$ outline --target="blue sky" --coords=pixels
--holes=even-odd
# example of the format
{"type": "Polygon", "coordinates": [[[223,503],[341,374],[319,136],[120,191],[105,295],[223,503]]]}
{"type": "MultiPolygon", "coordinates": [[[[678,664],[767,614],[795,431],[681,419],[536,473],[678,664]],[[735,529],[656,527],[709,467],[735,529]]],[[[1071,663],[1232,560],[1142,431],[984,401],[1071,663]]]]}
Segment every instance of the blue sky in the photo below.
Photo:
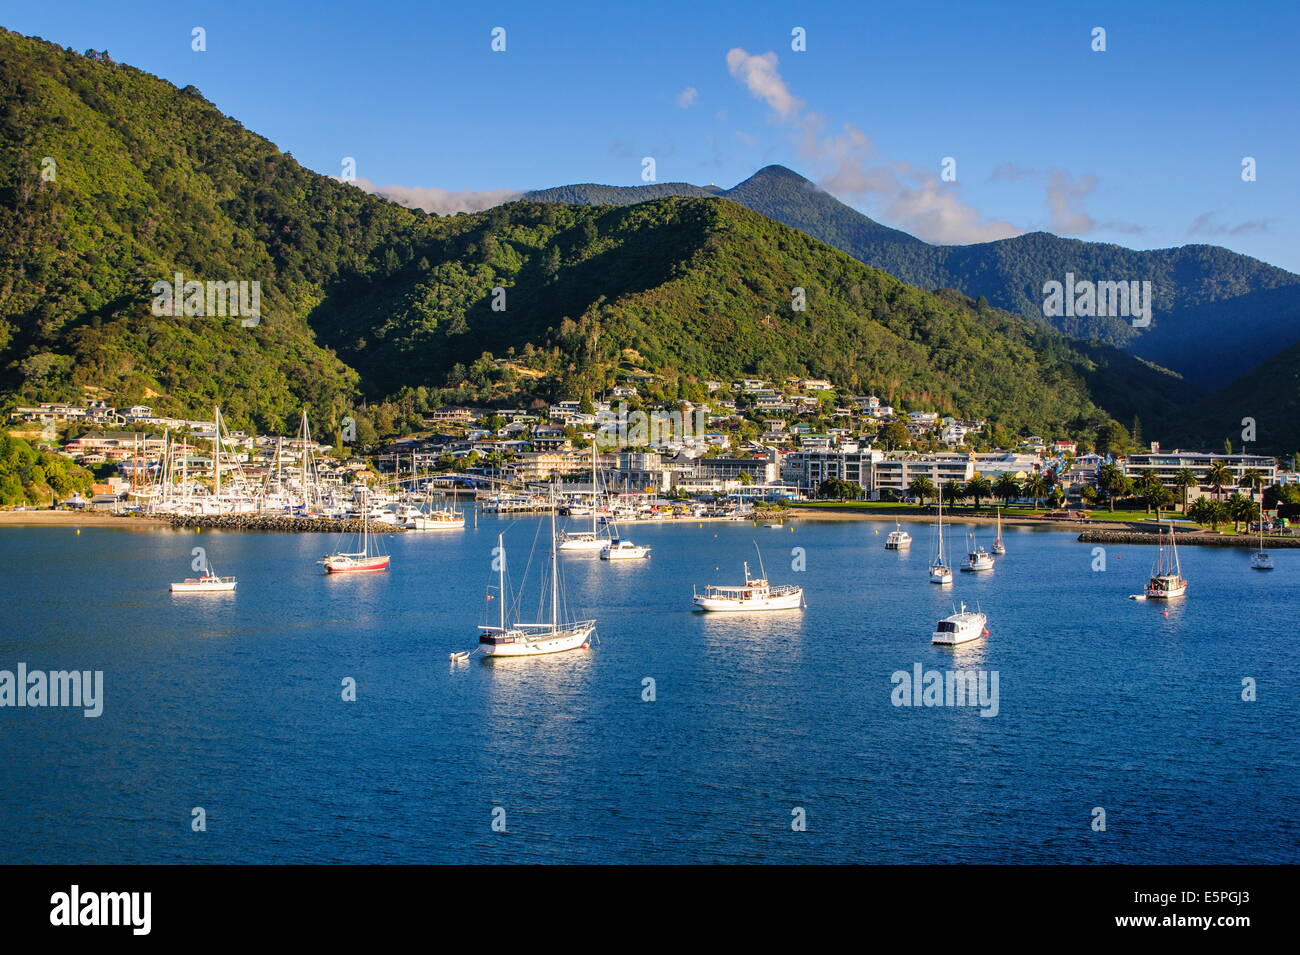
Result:
{"type": "Polygon", "coordinates": [[[285,3],[65,2],[6,5],[0,25],[72,47],[99,49],[181,86],[193,84],[222,109],[320,173],[339,175],[343,156],[355,157],[358,177],[436,207],[483,204],[511,191],[586,181],[637,185],[645,156],[655,157],[657,179],[733,185],[768,162],[789,165],[875,218],[933,241],[968,242],[1036,229],[1141,248],[1212,242],[1300,272],[1300,129],[1293,43],[1300,31],[1300,4],[1277,2],[1238,7],[1198,2],[1041,4],[682,3],[596,4],[285,3]],[[1257,181],[1243,183],[1240,164],[1247,155],[1257,161],[1257,181]],[[956,159],[956,182],[939,180],[943,157],[956,159]],[[506,52],[490,50],[492,28],[506,28],[506,52]],[[207,51],[191,50],[191,29],[206,29],[207,51]],[[1092,29],[1106,28],[1106,52],[1092,51],[1092,29]],[[791,50],[792,28],[806,29],[806,51],[791,50]]]}

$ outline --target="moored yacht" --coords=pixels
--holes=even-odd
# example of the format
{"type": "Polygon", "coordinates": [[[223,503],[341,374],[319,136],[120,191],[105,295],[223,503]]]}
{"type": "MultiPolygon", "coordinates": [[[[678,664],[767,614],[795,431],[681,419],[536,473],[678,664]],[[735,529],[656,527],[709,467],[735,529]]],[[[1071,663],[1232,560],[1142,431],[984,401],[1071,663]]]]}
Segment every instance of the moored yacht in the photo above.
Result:
{"type": "Polygon", "coordinates": [[[994,569],[994,559],[983,546],[976,543],[972,534],[967,536],[970,543],[967,557],[961,568],[962,572],[982,572],[994,569]]]}
{"type": "Polygon", "coordinates": [[[506,562],[503,536],[499,535],[496,553],[498,574],[498,622],[494,625],[479,625],[479,647],[487,656],[498,657],[537,656],[587,647],[595,632],[596,620],[569,620],[561,611],[560,565],[555,537],[554,506],[552,501],[549,573],[550,581],[550,621],[538,623],[511,622],[509,614],[509,596],[505,583],[506,562]]]}
{"type": "Polygon", "coordinates": [[[649,558],[651,551],[651,547],[643,545],[636,545],[629,540],[614,537],[603,546],[599,555],[602,560],[620,560],[649,558]]]}
{"type": "Polygon", "coordinates": [[[1163,542],[1163,533],[1158,551],[1156,566],[1144,591],[1146,598],[1159,599],[1166,599],[1184,596],[1189,586],[1188,581],[1182,577],[1180,563],[1177,552],[1174,530],[1171,522],[1169,530],[1169,542],[1167,548],[1163,542]]]}
{"type": "Polygon", "coordinates": [[[997,532],[996,537],[991,549],[992,554],[996,556],[1006,555],[1006,547],[1003,540],[1001,524],[1001,509],[997,509],[997,532]]]}
{"type": "Polygon", "coordinates": [[[391,557],[380,552],[377,541],[372,544],[373,536],[370,532],[370,510],[364,503],[365,494],[363,490],[363,500],[361,509],[363,524],[361,536],[361,550],[356,552],[335,552],[326,556],[319,562],[325,566],[327,573],[350,573],[387,571],[391,557]]]}
{"type": "Polygon", "coordinates": [[[216,575],[215,570],[209,565],[202,576],[195,578],[187,578],[181,582],[171,582],[170,587],[171,593],[198,593],[227,592],[234,591],[236,587],[236,577],[232,576],[223,577],[216,575]]]}
{"type": "Polygon", "coordinates": [[[748,562],[744,563],[744,585],[706,585],[704,594],[693,593],[693,603],[702,610],[710,612],[738,612],[800,609],[803,605],[803,588],[795,585],[781,585],[773,587],[766,578],[760,554],[760,578],[751,577],[748,562]]]}
{"type": "Polygon", "coordinates": [[[1260,549],[1251,557],[1251,568],[1258,570],[1270,570],[1274,569],[1274,565],[1272,556],[1265,548],[1263,530],[1263,522],[1261,518],[1260,525],[1260,549]]]}
{"type": "Polygon", "coordinates": [[[900,550],[909,549],[913,540],[908,532],[901,530],[901,525],[896,521],[896,530],[888,534],[885,544],[886,549],[900,550]]]}
{"type": "Polygon", "coordinates": [[[968,611],[963,601],[960,611],[939,621],[932,636],[932,644],[954,645],[974,640],[987,635],[987,616],[982,612],[968,611]]]}
{"type": "Polygon", "coordinates": [[[928,570],[930,582],[937,584],[951,584],[953,580],[953,574],[951,568],[947,565],[943,539],[942,510],[942,494],[940,493],[938,501],[938,515],[936,549],[928,570]]]}

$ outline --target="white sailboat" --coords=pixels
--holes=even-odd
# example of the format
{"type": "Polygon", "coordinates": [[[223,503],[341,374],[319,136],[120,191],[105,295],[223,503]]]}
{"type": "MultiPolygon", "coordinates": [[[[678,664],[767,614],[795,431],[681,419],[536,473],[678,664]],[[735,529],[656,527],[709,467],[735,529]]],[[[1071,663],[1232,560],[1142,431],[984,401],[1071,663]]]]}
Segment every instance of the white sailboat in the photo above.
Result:
{"type": "Polygon", "coordinates": [[[745,584],[739,586],[717,585],[706,585],[704,594],[693,593],[693,603],[702,610],[709,612],[739,612],[800,609],[803,605],[803,588],[793,585],[771,586],[767,579],[759,551],[760,578],[751,578],[748,562],[743,563],[745,584]]]}
{"type": "Polygon", "coordinates": [[[969,544],[967,557],[960,568],[964,572],[980,572],[989,571],[994,568],[994,559],[983,546],[976,542],[973,534],[968,534],[968,540],[969,544]]]}
{"type": "Polygon", "coordinates": [[[1259,541],[1260,549],[1251,557],[1251,568],[1258,570],[1270,570],[1274,569],[1274,563],[1271,554],[1266,550],[1264,542],[1263,525],[1262,514],[1259,523],[1259,541]]]}
{"type": "Polygon", "coordinates": [[[1163,543],[1163,532],[1158,552],[1156,565],[1144,592],[1147,598],[1156,599],[1166,599],[1184,596],[1190,584],[1181,576],[1181,567],[1177,551],[1174,530],[1171,522],[1169,530],[1169,542],[1167,548],[1163,543]]]}
{"type": "MultiPolygon", "coordinates": [[[[558,544],[560,551],[577,552],[603,551],[607,544],[607,540],[600,537],[598,527],[597,503],[599,499],[597,471],[597,442],[592,440],[592,504],[590,508],[591,526],[590,532],[582,531],[577,532],[567,531],[561,533],[558,544]]],[[[570,514],[574,513],[580,509],[570,508],[570,514]]]]}
{"type": "Polygon", "coordinates": [[[380,552],[377,539],[372,548],[372,540],[375,536],[370,533],[370,509],[366,503],[367,491],[363,486],[361,506],[362,517],[361,550],[357,552],[336,552],[328,555],[318,562],[325,566],[327,573],[350,573],[387,571],[391,557],[380,552]]]}
{"type": "Polygon", "coordinates": [[[486,655],[496,657],[513,657],[542,655],[587,647],[596,627],[596,620],[563,620],[560,610],[559,560],[555,532],[554,507],[551,514],[550,567],[550,618],[549,622],[529,623],[510,620],[509,601],[505,583],[506,560],[502,534],[498,536],[498,584],[499,616],[496,625],[479,625],[479,645],[486,655]]]}
{"type": "Polygon", "coordinates": [[[223,577],[217,575],[214,568],[209,564],[203,575],[196,578],[187,578],[181,582],[172,582],[169,589],[173,593],[196,593],[229,592],[234,591],[236,587],[236,577],[232,576],[223,577]]]}
{"type": "Polygon", "coordinates": [[[1006,554],[1006,548],[1002,537],[1001,516],[1000,507],[997,511],[997,534],[991,549],[992,554],[996,556],[1001,556],[1006,554]]]}
{"type": "Polygon", "coordinates": [[[954,645],[974,640],[987,635],[987,616],[982,612],[968,611],[963,601],[960,611],[939,621],[932,635],[932,644],[954,645]]]}
{"type": "Polygon", "coordinates": [[[622,538],[614,537],[602,547],[599,555],[602,560],[621,560],[644,559],[649,557],[651,553],[651,547],[646,545],[636,545],[632,541],[622,538]]]}
{"type": "Polygon", "coordinates": [[[953,580],[953,574],[951,569],[947,564],[943,541],[942,508],[942,489],[938,496],[938,516],[936,550],[928,571],[930,582],[937,584],[951,584],[953,580]]]}
{"type": "Polygon", "coordinates": [[[888,534],[885,544],[885,549],[901,550],[910,549],[912,541],[911,535],[907,532],[901,529],[901,523],[896,521],[896,530],[888,534]]]}

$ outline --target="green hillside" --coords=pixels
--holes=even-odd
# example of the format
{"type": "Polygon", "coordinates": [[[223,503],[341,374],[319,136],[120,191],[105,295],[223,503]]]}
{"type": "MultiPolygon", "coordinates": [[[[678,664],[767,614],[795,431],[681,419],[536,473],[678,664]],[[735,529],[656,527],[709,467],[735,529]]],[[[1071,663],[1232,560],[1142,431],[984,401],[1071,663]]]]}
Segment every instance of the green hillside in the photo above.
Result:
{"type": "Polygon", "coordinates": [[[133,68],[0,31],[0,390],[14,400],[76,399],[90,389],[119,403],[145,401],[163,412],[194,415],[220,400],[233,423],[286,432],[303,405],[327,420],[357,400],[491,379],[502,401],[592,394],[632,368],[651,374],[661,396],[697,394],[705,377],[815,375],[900,404],[987,418],[1013,430],[1090,432],[1110,414],[1126,422],[1139,413],[1150,434],[1189,397],[1186,384],[1106,346],[1077,344],[1040,324],[974,302],[959,293],[921,292],[771,218],[716,198],[662,198],[632,206],[575,206],[521,201],[478,214],[438,218],[401,208],[308,170],[216,109],[194,89],[182,90],[133,68]],[[262,322],[251,329],[228,317],[158,317],[150,312],[151,286],[178,271],[196,280],[261,282],[262,322]],[[509,372],[494,371],[488,353],[515,363],[509,372]],[[805,289],[806,311],[792,307],[793,288],[805,289]],[[42,178],[44,156],[56,160],[57,177],[42,178]]]}
{"type": "MultiPolygon", "coordinates": [[[[879,224],[785,167],[773,164],[743,182],[717,194],[802,231],[908,283],[927,289],[954,288],[994,305],[1045,322],[1073,337],[1110,342],[1209,386],[1223,384],[1281,348],[1300,339],[1300,276],[1217,246],[1191,245],[1170,249],[1141,251],[1036,232],[998,241],[962,246],[932,245],[903,232],[879,224]],[[1154,309],[1151,325],[1144,331],[1117,317],[1043,317],[1043,284],[1050,280],[1064,282],[1067,271],[1090,281],[1146,280],[1152,282],[1154,309]],[[1206,337],[1219,336],[1212,360],[1203,355],[1206,337]],[[1218,335],[1226,322],[1237,332],[1229,341],[1218,335]]],[[[529,193],[524,198],[571,203],[633,203],[660,196],[665,189],[684,196],[700,188],[681,183],[635,187],[571,186],[529,193]]]]}
{"type": "Polygon", "coordinates": [[[1267,453],[1293,456],[1300,448],[1300,342],[1240,377],[1225,388],[1194,405],[1181,423],[1175,425],[1170,432],[1170,440],[1185,446],[1200,446],[1219,449],[1227,439],[1238,450],[1242,445],[1243,419],[1254,419],[1256,439],[1247,447],[1267,453]]]}

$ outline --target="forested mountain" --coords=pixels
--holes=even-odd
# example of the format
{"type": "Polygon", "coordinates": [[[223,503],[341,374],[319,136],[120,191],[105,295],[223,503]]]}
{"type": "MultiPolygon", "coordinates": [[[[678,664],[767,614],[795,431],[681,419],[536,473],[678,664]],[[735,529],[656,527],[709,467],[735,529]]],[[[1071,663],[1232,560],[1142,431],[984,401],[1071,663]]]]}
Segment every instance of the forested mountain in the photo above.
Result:
{"type": "MultiPolygon", "coordinates": [[[[1217,246],[1190,245],[1172,249],[1141,251],[1036,232],[998,241],[962,246],[937,246],[882,225],[834,198],[805,178],[782,166],[767,166],[734,188],[715,193],[813,236],[908,283],[929,289],[956,288],[972,298],[985,297],[991,304],[1049,323],[1070,336],[1113,343],[1208,386],[1222,384],[1300,338],[1300,276],[1217,246]],[[1091,281],[1152,281],[1154,305],[1150,328],[1135,328],[1121,317],[1043,317],[1044,282],[1065,281],[1067,272],[1091,281]],[[1212,335],[1217,347],[1208,355],[1203,343],[1212,335]],[[1234,328],[1234,336],[1223,337],[1224,327],[1234,328]]],[[[638,187],[569,186],[526,194],[526,198],[564,202],[634,203],[681,187],[675,194],[697,194],[699,187],[679,184],[658,184],[638,187]]]]}
{"type": "Polygon", "coordinates": [[[1254,423],[1254,440],[1248,443],[1248,448],[1287,456],[1288,460],[1300,450],[1300,343],[1296,343],[1239,378],[1223,389],[1193,405],[1186,415],[1180,416],[1167,433],[1168,440],[1182,445],[1220,449],[1226,439],[1237,449],[1242,447],[1245,418],[1254,423]]]}
{"type": "Polygon", "coordinates": [[[191,87],[183,90],[132,68],[5,32],[0,34],[0,388],[24,400],[82,398],[87,387],[122,404],[143,400],[164,412],[197,414],[219,400],[233,421],[284,432],[302,405],[328,417],[362,396],[381,398],[412,387],[458,387],[466,377],[493,375],[539,397],[590,395],[632,369],[645,375],[658,396],[693,396],[711,377],[814,375],[901,405],[983,417],[1009,429],[1086,434],[1112,415],[1126,423],[1138,414],[1152,436],[1190,394],[1184,382],[1106,346],[1078,344],[1044,326],[951,293],[915,289],[771,218],[718,198],[662,198],[632,206],[576,206],[523,201],[476,214],[439,218],[400,207],[303,168],[269,142],[224,116],[191,87]],[[177,273],[202,281],[260,280],[263,315],[254,328],[229,318],[155,316],[150,286],[177,273]]]}

